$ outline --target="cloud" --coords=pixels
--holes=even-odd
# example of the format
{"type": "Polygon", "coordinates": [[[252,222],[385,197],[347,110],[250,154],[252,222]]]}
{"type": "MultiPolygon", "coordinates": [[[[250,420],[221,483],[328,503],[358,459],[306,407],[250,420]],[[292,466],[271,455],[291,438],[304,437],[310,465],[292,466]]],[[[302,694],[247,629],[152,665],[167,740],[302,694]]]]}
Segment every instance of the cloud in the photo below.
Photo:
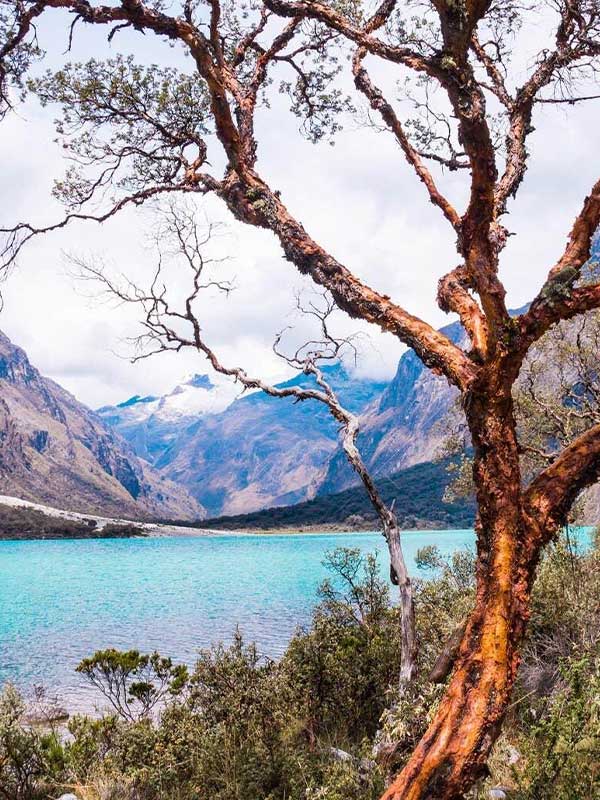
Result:
{"type": "MultiPolygon", "coordinates": [[[[285,110],[283,98],[275,97],[272,109],[263,111],[258,123],[259,168],[311,235],[364,280],[437,326],[450,321],[434,303],[437,280],[456,264],[453,233],[429,200],[390,136],[349,124],[334,146],[309,144],[297,134],[297,120],[285,110]]],[[[123,340],[137,332],[137,318],[132,309],[90,302],[69,276],[64,252],[100,253],[114,269],[145,280],[156,260],[144,245],[149,216],[141,211],[129,211],[103,226],[79,224],[30,244],[23,253],[20,266],[3,287],[5,303],[0,325],[15,343],[24,347],[36,365],[92,407],[122,400],[129,395],[168,392],[186,372],[202,372],[206,365],[196,354],[168,355],[134,365],[115,353],[131,354],[123,340]]],[[[530,165],[522,191],[504,222],[514,234],[502,257],[501,268],[511,306],[516,307],[531,298],[562,249],[573,218],[592,185],[600,144],[594,104],[570,108],[545,106],[536,113],[530,165]]],[[[225,362],[237,363],[274,381],[286,377],[286,369],[270,350],[274,335],[286,322],[296,288],[310,286],[283,257],[278,244],[268,232],[251,229],[233,221],[219,201],[212,199],[205,206],[212,218],[227,221],[229,236],[221,244],[232,260],[222,268],[236,277],[237,290],[227,299],[213,296],[202,308],[204,331],[225,362]]],[[[26,218],[44,222],[57,219],[62,211],[49,195],[53,179],[64,171],[62,152],[53,142],[52,113],[31,104],[0,126],[2,157],[0,216],[2,225],[26,218]]],[[[359,371],[379,378],[392,376],[403,347],[395,338],[347,317],[338,323],[344,332],[360,329],[369,333],[369,344],[364,346],[359,371]]],[[[125,32],[117,46],[140,49],[154,61],[177,63],[177,52],[150,36],[141,38],[125,32]]],[[[83,58],[97,47],[107,47],[88,25],[77,37],[72,59],[83,58]]],[[[65,28],[58,18],[39,33],[54,43],[51,60],[60,63],[65,28]]],[[[465,197],[463,173],[439,175],[440,184],[459,204],[465,197]]],[[[525,40],[519,70],[524,70],[541,34],[535,27],[521,33],[525,40]]]]}

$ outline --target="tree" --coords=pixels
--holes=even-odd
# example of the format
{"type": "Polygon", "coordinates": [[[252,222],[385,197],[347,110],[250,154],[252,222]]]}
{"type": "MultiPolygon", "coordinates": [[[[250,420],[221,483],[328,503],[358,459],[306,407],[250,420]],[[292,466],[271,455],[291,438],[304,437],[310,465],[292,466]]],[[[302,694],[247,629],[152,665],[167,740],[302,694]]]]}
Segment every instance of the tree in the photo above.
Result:
{"type": "Polygon", "coordinates": [[[417,649],[413,589],[404,558],[398,521],[393,509],[385,503],[357,447],[360,426],[358,416],[344,406],[325,373],[324,366],[339,363],[349,349],[356,359],[355,336],[340,338],[331,333],[331,318],[337,306],[326,291],[304,306],[299,294],[296,299],[297,312],[318,322],[317,338],[296,345],[289,355],[281,348],[285,330],[278,334],[273,346],[274,352],[296,371],[312,378],[313,386],[277,387],[249,374],[241,367],[224,365],[207,340],[195,305],[205,290],[214,288],[227,294],[232,290],[232,282],[205,274],[209,269],[222,261],[206,257],[202,251],[212,237],[214,225],[209,224],[204,232],[195,220],[195,208],[172,202],[158,212],[154,246],[160,257],[150,287],[140,287],[127,278],[119,283],[109,276],[104,267],[76,257],[70,257],[77,269],[76,276],[80,280],[97,282],[107,297],[123,304],[132,304],[141,310],[143,333],[133,341],[138,352],[133,362],[161,353],[193,349],[206,358],[215,371],[240,383],[244,390],[258,389],[272,397],[293,399],[294,403],[310,401],[321,403],[340,427],[341,446],[349,463],[360,479],[379,520],[390,557],[390,577],[399,590],[401,639],[400,691],[404,690],[415,676],[417,649]],[[169,255],[181,260],[188,269],[190,280],[189,292],[180,305],[172,302],[168,288],[169,278],[164,273],[164,264],[169,255]]]}
{"type": "Polygon", "coordinates": [[[112,649],[98,651],[92,656],[81,661],[76,670],[85,676],[90,683],[98,689],[110,703],[116,713],[122,718],[131,722],[149,717],[167,696],[177,694],[184,686],[188,678],[187,669],[180,665],[173,665],[171,659],[160,656],[157,652],[150,654],[141,654],[135,650],[123,652],[112,649]]]}
{"type": "Polygon", "coordinates": [[[525,177],[535,108],[540,104],[592,101],[597,94],[577,92],[599,73],[600,9],[596,0],[549,0],[544,6],[555,21],[554,35],[539,53],[523,83],[512,89],[521,72],[509,79],[511,37],[520,22],[534,12],[525,3],[482,0],[383,1],[374,11],[359,3],[328,3],[315,0],[267,0],[240,5],[219,0],[201,4],[186,0],[169,15],[160,1],[124,0],[107,6],[86,0],[3,0],[0,27],[6,38],[0,49],[5,110],[23,84],[23,70],[36,59],[35,22],[58,8],[72,13],[72,36],[78,23],[104,27],[112,39],[122,27],[163,38],[187,52],[194,67],[189,74],[140,66],[124,58],[73,66],[28,83],[43,102],[60,104],[64,112],[58,128],[76,165],[56,190],[69,206],[66,218],[42,228],[23,222],[5,231],[4,262],[8,267],[29,238],[66,225],[73,218],[104,220],[124,208],[167,193],[216,194],[239,221],[273,232],[287,260],[330,292],[340,308],[395,335],[459,389],[472,441],[477,502],[477,601],[465,629],[447,691],[429,727],[407,763],[384,795],[385,799],[458,798],[480,776],[507,709],[529,613],[531,588],[541,551],[565,519],[574,500],[600,473],[600,427],[596,424],[580,434],[526,484],[522,483],[512,389],[528,351],[553,325],[600,307],[600,283],[581,285],[579,281],[600,216],[600,181],[594,184],[574,222],[568,242],[527,311],[512,319],[507,310],[498,264],[509,233],[501,221],[525,177]],[[438,302],[442,309],[459,315],[470,340],[467,351],[388,297],[365,284],[310,236],[258,170],[255,121],[275,77],[287,70],[278,87],[287,94],[305,132],[313,141],[334,134],[346,102],[338,77],[350,55],[355,89],[396,141],[437,208],[454,231],[459,262],[439,283],[438,302]],[[414,76],[411,91],[419,116],[406,121],[371,78],[370,63],[414,76]],[[434,169],[464,170],[468,201],[460,213],[441,190],[434,169]],[[89,203],[106,198],[98,211],[89,203]],[[210,165],[225,162],[224,172],[210,165]]]}

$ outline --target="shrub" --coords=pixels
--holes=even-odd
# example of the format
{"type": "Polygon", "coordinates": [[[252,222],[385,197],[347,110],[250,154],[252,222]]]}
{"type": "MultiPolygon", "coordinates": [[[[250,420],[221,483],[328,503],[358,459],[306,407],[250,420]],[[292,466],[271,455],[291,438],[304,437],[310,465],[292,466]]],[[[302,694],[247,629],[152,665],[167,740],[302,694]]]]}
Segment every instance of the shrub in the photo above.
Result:
{"type": "Polygon", "coordinates": [[[9,683],[4,688],[0,697],[0,796],[6,800],[40,800],[47,797],[48,784],[57,772],[62,769],[62,748],[54,732],[40,732],[25,725],[23,721],[26,706],[21,694],[9,683]]]}
{"type": "Polygon", "coordinates": [[[132,523],[108,523],[99,531],[98,536],[102,538],[122,538],[143,537],[147,535],[143,528],[132,523]]]}
{"type": "Polygon", "coordinates": [[[84,675],[105,697],[119,716],[126,720],[133,721],[146,718],[168,694],[175,694],[181,691],[187,680],[187,669],[183,666],[174,666],[171,659],[161,657],[158,653],[141,654],[136,650],[123,652],[112,649],[97,651],[91,658],[85,659],[76,667],[77,671],[84,675]]]}
{"type": "Polygon", "coordinates": [[[562,684],[561,688],[549,696],[539,721],[533,723],[520,739],[523,757],[523,768],[515,771],[515,775],[519,789],[518,800],[541,800],[551,797],[555,800],[582,800],[600,797],[600,652],[594,657],[564,660],[560,665],[559,674],[562,684]]]}

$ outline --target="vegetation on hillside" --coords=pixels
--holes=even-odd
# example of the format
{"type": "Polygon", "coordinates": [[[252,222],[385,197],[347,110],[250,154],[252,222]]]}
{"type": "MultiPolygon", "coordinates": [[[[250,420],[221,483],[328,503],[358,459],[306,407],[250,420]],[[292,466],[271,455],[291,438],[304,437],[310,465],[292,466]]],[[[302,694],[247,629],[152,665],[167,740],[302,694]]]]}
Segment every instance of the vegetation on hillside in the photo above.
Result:
{"type": "Polygon", "coordinates": [[[96,520],[90,519],[84,519],[78,520],[49,515],[37,509],[23,506],[0,505],[0,540],[62,539],[121,538],[126,538],[145,535],[143,529],[131,523],[108,523],[103,527],[99,527],[96,520]]]}
{"type": "MultiPolygon", "coordinates": [[[[377,486],[386,504],[392,504],[399,523],[403,529],[456,528],[472,527],[474,520],[474,500],[470,498],[456,502],[445,502],[444,492],[451,479],[447,471],[448,461],[421,463],[388,477],[377,480],[377,486]]],[[[378,526],[377,516],[363,486],[357,485],[338,493],[323,496],[291,506],[266,509],[253,513],[215,518],[192,523],[177,523],[222,530],[249,529],[275,530],[275,529],[337,524],[341,527],[365,530],[378,526]]]]}
{"type": "MultiPolygon", "coordinates": [[[[419,676],[409,693],[398,697],[399,633],[397,608],[390,604],[387,585],[380,579],[376,557],[341,548],[326,557],[331,577],[322,584],[310,629],[298,631],[280,662],[269,661],[236,633],[232,643],[200,652],[195,668],[190,672],[157,655],[101,651],[78,667],[111,703],[108,714],[98,719],[80,716],[69,721],[69,737],[60,736],[57,730],[31,728],[24,724],[25,704],[15,688],[7,686],[0,701],[0,796],[5,800],[49,800],[68,790],[84,800],[376,800],[384,788],[389,776],[404,764],[436,708],[444,688],[428,679],[443,644],[474,602],[474,555],[462,552],[445,562],[434,546],[419,552],[420,571],[429,571],[428,579],[416,582],[419,641],[419,676]]],[[[565,537],[550,547],[541,565],[533,596],[532,617],[517,683],[504,731],[491,756],[489,776],[475,787],[470,797],[487,798],[489,787],[501,787],[514,800],[592,800],[600,796],[600,550],[579,553],[565,537]]]]}

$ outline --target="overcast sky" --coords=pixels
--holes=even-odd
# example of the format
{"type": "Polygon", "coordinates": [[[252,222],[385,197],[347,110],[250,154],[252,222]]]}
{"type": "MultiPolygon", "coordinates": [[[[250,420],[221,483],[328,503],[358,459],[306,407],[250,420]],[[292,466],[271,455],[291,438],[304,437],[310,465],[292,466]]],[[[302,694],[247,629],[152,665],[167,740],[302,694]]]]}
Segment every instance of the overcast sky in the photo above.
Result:
{"type": "MultiPolygon", "coordinates": [[[[452,231],[431,204],[389,135],[359,128],[349,119],[335,146],[307,144],[297,133],[297,122],[277,101],[274,110],[262,114],[258,123],[260,169],[311,235],[360,277],[437,326],[451,320],[435,306],[436,281],[456,263],[452,231]]],[[[15,343],[25,348],[34,364],[92,407],[123,400],[133,394],[166,393],[187,373],[208,371],[206,363],[195,354],[166,355],[132,366],[125,357],[131,351],[124,339],[137,333],[134,309],[118,308],[91,300],[70,276],[66,253],[100,256],[115,269],[142,279],[156,262],[145,235],[153,220],[148,213],[130,211],[102,226],[82,223],[32,243],[23,251],[18,267],[2,287],[4,302],[0,327],[15,343]]],[[[600,143],[597,110],[592,103],[573,108],[546,106],[537,114],[530,146],[533,152],[524,186],[505,223],[514,234],[502,257],[502,273],[512,308],[530,299],[562,248],[574,215],[598,174],[600,143]]],[[[287,323],[295,289],[308,285],[282,256],[272,235],[234,223],[221,204],[212,199],[205,209],[210,218],[228,223],[228,234],[218,245],[231,259],[222,269],[225,276],[235,276],[236,290],[228,299],[210,297],[202,308],[205,334],[227,363],[236,363],[271,379],[286,378],[285,368],[270,352],[274,334],[287,323]]],[[[53,180],[65,171],[59,147],[53,143],[53,110],[42,110],[31,102],[0,124],[0,226],[26,219],[42,224],[58,220],[62,209],[49,197],[53,180]]],[[[392,376],[403,347],[395,340],[371,327],[369,342],[362,347],[359,371],[377,378],[392,376]]],[[[161,40],[124,34],[116,38],[113,50],[133,51],[155,62],[176,62],[178,55],[161,40]]],[[[65,18],[57,14],[51,23],[40,26],[40,37],[56,66],[66,45],[65,18]]],[[[70,59],[84,59],[100,45],[100,33],[80,25],[70,59]]],[[[465,175],[449,174],[440,179],[441,186],[461,205],[465,175]]],[[[540,35],[539,25],[523,31],[523,66],[540,35]]],[[[346,330],[357,330],[356,322],[339,321],[346,330]]]]}

